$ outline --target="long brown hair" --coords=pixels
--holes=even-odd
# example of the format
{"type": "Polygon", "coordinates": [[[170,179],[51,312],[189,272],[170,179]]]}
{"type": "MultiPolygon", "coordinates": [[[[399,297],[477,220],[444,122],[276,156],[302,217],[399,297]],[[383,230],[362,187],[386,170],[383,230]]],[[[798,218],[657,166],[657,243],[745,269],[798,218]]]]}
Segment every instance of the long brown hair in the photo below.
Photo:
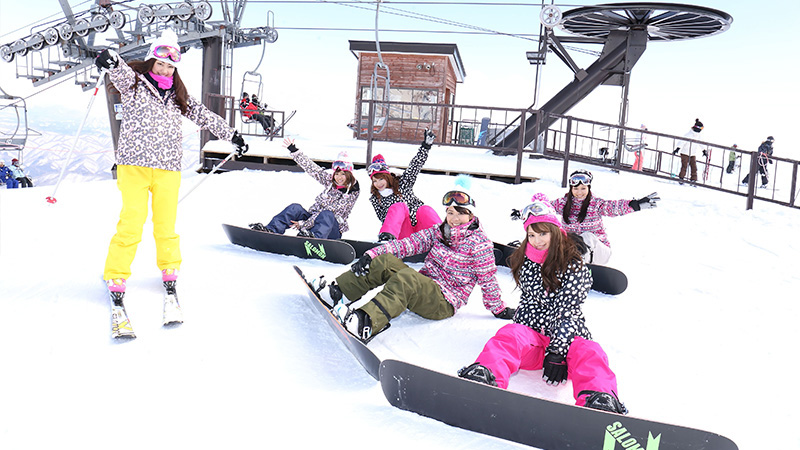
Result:
{"type": "MultiPolygon", "coordinates": [[[[334,176],[337,172],[341,172],[345,174],[346,178],[345,184],[348,192],[353,188],[357,181],[351,172],[347,170],[342,170],[338,168],[334,170],[334,176]]],[[[332,175],[331,182],[333,187],[336,188],[337,186],[334,178],[332,175]]]]}
{"type": "Polygon", "coordinates": [[[398,178],[395,174],[391,173],[377,173],[372,175],[370,179],[370,183],[371,187],[370,191],[372,195],[377,198],[380,198],[380,194],[377,188],[375,187],[373,182],[376,178],[386,180],[388,187],[392,189],[393,193],[398,196],[403,196],[399,190],[399,182],[398,178]]]}
{"type": "MultiPolygon", "coordinates": [[[[560,288],[561,284],[557,276],[567,271],[569,264],[576,262],[583,264],[582,256],[572,240],[566,237],[557,226],[548,222],[537,222],[529,225],[529,230],[539,233],[550,232],[550,243],[546,259],[542,264],[543,286],[547,292],[554,292],[560,288]]],[[[526,229],[526,235],[521,244],[508,258],[513,277],[517,286],[520,287],[520,272],[526,257],[525,253],[528,241],[526,229]]]]}
{"type": "MultiPolygon", "coordinates": [[[[174,101],[179,108],[182,114],[186,114],[188,110],[188,92],[178,73],[178,69],[176,67],[173,76],[173,87],[175,94],[174,101]]],[[[156,60],[155,58],[144,61],[138,60],[127,62],[128,66],[138,74],[146,74],[151,72],[156,60]]],[[[118,90],[110,83],[111,86],[109,88],[109,92],[118,93],[118,90]]],[[[140,77],[136,77],[133,87],[135,89],[140,81],[140,77]]]]}

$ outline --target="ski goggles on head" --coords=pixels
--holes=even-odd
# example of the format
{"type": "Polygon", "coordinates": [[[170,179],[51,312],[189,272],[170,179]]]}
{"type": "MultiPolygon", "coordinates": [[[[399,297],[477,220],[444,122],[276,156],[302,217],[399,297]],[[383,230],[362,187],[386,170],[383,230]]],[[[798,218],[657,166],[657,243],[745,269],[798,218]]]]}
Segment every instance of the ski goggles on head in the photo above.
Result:
{"type": "Polygon", "coordinates": [[[571,175],[569,179],[569,185],[573,187],[578,185],[583,184],[587,186],[591,185],[593,177],[590,173],[576,173],[571,175]]]}
{"type": "Polygon", "coordinates": [[[155,48],[153,52],[153,56],[162,59],[169,59],[176,63],[181,61],[181,54],[180,49],[170,46],[164,45],[160,45],[155,48]]]}
{"type": "Polygon", "coordinates": [[[530,217],[535,216],[555,215],[555,210],[550,204],[540,200],[537,200],[525,207],[521,212],[520,217],[523,221],[527,221],[530,217]]]}
{"type": "Polygon", "coordinates": [[[349,162],[336,160],[332,164],[332,168],[335,172],[337,170],[353,172],[353,164],[349,162]]]}
{"type": "Polygon", "coordinates": [[[368,166],[367,171],[369,176],[372,177],[374,174],[379,173],[389,173],[388,168],[388,166],[384,163],[373,163],[368,166]]]}
{"type": "Polygon", "coordinates": [[[445,206],[449,206],[453,204],[460,206],[476,206],[474,200],[467,193],[460,191],[448,191],[443,197],[442,204],[445,206]]]}

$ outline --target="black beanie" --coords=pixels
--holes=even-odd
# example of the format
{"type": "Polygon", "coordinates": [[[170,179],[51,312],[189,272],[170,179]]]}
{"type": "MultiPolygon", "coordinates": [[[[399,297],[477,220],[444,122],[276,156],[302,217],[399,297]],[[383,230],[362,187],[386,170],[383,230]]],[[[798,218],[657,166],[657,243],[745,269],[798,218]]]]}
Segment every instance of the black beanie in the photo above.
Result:
{"type": "Polygon", "coordinates": [[[692,130],[696,132],[700,132],[703,128],[704,127],[702,123],[703,122],[700,122],[698,118],[697,120],[696,118],[695,123],[692,128],[692,130]]]}

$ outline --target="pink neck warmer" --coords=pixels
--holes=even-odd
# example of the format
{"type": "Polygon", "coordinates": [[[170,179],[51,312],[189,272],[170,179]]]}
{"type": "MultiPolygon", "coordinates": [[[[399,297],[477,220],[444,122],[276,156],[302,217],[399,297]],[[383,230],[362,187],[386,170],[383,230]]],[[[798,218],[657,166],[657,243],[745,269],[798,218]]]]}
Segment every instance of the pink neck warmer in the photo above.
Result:
{"type": "Polygon", "coordinates": [[[164,89],[168,89],[172,88],[173,84],[173,77],[169,77],[156,74],[152,70],[149,74],[157,83],[159,88],[164,89]]]}
{"type": "Polygon", "coordinates": [[[548,250],[538,250],[529,243],[526,243],[526,248],[525,253],[528,258],[532,261],[541,264],[543,264],[548,254],[548,250]]]}

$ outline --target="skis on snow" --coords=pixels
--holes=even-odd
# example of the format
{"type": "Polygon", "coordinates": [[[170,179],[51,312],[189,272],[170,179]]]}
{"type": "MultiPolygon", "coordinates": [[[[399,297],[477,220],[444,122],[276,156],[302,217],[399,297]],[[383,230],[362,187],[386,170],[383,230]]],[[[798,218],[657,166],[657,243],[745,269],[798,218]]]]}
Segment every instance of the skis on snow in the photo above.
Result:
{"type": "Polygon", "coordinates": [[[110,295],[111,305],[112,337],[116,339],[134,339],[136,337],[126,311],[123,300],[124,298],[124,292],[117,292],[109,291],[110,295]]]}
{"type": "MultiPolygon", "coordinates": [[[[124,305],[124,300],[125,292],[117,292],[109,291],[111,303],[111,334],[113,339],[127,340],[136,338],[136,336],[124,305]]],[[[164,326],[173,326],[183,323],[183,314],[178,300],[176,288],[176,281],[163,281],[165,291],[162,320],[164,326]]]]}

